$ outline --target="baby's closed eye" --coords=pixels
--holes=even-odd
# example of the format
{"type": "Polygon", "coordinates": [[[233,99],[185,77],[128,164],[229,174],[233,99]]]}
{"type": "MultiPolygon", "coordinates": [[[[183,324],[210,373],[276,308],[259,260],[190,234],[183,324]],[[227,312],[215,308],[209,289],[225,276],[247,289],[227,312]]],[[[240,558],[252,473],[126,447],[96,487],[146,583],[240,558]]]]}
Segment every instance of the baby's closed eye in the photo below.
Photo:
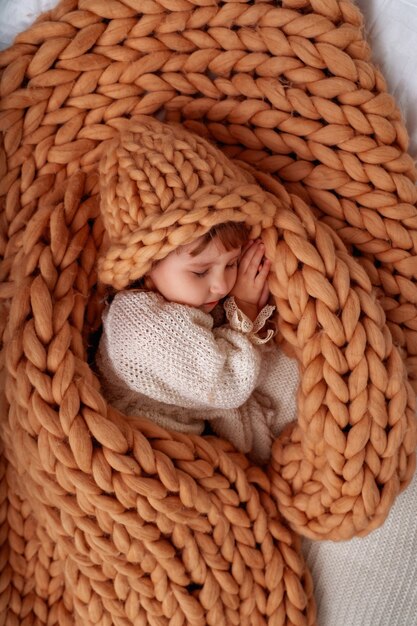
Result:
{"type": "Polygon", "coordinates": [[[208,274],[208,270],[205,270],[201,272],[194,271],[192,272],[195,276],[199,277],[203,277],[207,275],[208,274]]]}

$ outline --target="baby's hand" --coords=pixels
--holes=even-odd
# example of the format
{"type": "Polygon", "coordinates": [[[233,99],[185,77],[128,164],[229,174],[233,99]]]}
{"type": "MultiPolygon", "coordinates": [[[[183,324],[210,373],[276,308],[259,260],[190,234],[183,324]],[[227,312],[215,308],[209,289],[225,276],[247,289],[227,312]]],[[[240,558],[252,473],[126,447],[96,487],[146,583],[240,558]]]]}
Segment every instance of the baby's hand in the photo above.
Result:
{"type": "Polygon", "coordinates": [[[269,260],[264,258],[264,245],[260,240],[248,242],[243,249],[239,264],[237,279],[230,295],[234,296],[237,306],[253,321],[256,317],[260,309],[264,307],[268,299],[269,293],[267,279],[271,264],[269,260]]]}

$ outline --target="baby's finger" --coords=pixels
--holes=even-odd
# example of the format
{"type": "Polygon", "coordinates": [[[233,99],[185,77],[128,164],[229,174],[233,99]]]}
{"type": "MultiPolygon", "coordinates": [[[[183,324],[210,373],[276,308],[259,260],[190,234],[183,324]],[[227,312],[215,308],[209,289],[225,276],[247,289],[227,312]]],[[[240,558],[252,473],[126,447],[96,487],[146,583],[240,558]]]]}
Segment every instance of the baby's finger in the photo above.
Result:
{"type": "Polygon", "coordinates": [[[267,282],[265,282],[258,304],[258,308],[261,309],[267,304],[269,297],[269,286],[267,282]]]}
{"type": "Polygon", "coordinates": [[[258,276],[267,276],[270,270],[271,266],[271,262],[270,260],[265,258],[262,262],[258,267],[258,276]]]}
{"type": "Polygon", "coordinates": [[[253,240],[250,240],[242,247],[239,259],[239,266],[248,250],[253,246],[253,240]]]}
{"type": "Polygon", "coordinates": [[[267,259],[265,259],[261,265],[260,263],[257,274],[255,278],[255,284],[259,287],[257,288],[261,288],[267,280],[268,276],[271,266],[271,262],[267,259]]]}
{"type": "Polygon", "coordinates": [[[261,259],[263,255],[263,246],[260,250],[260,244],[254,241],[254,244],[247,249],[241,259],[240,264],[240,271],[247,272],[251,264],[256,264],[256,268],[258,266],[261,259]],[[257,258],[258,260],[253,261],[257,258]]]}
{"type": "Polygon", "coordinates": [[[248,270],[253,276],[255,278],[263,264],[262,262],[264,255],[264,245],[261,243],[257,248],[251,259],[249,263],[248,270]]]}

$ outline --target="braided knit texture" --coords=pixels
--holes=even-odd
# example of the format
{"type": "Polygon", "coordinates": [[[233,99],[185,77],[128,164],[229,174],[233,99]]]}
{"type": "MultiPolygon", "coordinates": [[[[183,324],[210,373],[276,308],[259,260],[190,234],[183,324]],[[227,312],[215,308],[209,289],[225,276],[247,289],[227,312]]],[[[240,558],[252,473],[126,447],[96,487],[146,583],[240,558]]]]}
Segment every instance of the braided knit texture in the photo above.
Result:
{"type": "Polygon", "coordinates": [[[0,507],[1,535],[0,620],[9,625],[197,626],[210,625],[315,625],[312,582],[301,555],[299,535],[339,540],[367,533],[384,521],[399,491],[407,485],[414,471],[416,438],[414,385],[417,379],[417,243],[416,174],[400,115],[363,37],[361,13],[351,0],[290,0],[261,2],[206,0],[64,0],[0,54],[0,179],[1,412],[0,507]],[[148,269],[149,263],[227,219],[247,222],[262,239],[272,264],[270,288],[277,306],[280,339],[295,353],[302,368],[297,420],[276,441],[268,468],[257,468],[220,439],[169,432],[142,418],[127,418],[106,404],[89,362],[102,311],[98,269],[103,280],[119,286],[148,269]],[[157,118],[181,124],[194,133],[192,159],[184,151],[184,136],[178,125],[157,159],[149,157],[156,146],[144,143],[142,154],[130,155],[128,132],[122,147],[130,175],[118,188],[113,179],[116,138],[136,124],[136,133],[158,124],[157,118]],[[126,209],[122,228],[111,213],[100,216],[98,163],[102,160],[110,201],[126,209]],[[140,238],[136,241],[131,226],[143,216],[140,238]],[[119,240],[108,245],[103,226],[119,240]],[[155,219],[154,208],[161,206],[167,210],[155,219]],[[216,142],[224,156],[202,138],[216,142]],[[97,259],[103,249],[107,252],[98,268],[97,259]],[[135,181],[135,170],[146,174],[135,181]]]}
{"type": "Polygon", "coordinates": [[[255,177],[225,157],[220,150],[205,140],[177,125],[164,124],[148,116],[135,116],[119,121],[117,137],[102,145],[103,157],[99,164],[101,209],[109,248],[98,260],[99,279],[117,289],[122,289],[149,271],[152,262],[162,259],[180,245],[184,245],[207,233],[214,226],[227,221],[244,222],[252,226],[252,237],[258,237],[264,231],[273,226],[277,207],[276,198],[257,185],[255,177]]]}

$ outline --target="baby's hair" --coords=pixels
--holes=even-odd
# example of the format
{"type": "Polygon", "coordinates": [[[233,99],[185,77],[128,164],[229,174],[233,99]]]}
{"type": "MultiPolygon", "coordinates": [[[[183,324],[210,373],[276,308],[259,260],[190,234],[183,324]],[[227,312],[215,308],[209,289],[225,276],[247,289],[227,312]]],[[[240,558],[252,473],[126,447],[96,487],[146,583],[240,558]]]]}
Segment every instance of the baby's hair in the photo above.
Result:
{"type": "Polygon", "coordinates": [[[201,253],[213,239],[218,238],[225,249],[225,250],[229,251],[240,247],[248,240],[250,229],[245,223],[231,222],[226,222],[214,226],[203,236],[196,247],[189,251],[189,253],[193,258],[201,253]]]}

